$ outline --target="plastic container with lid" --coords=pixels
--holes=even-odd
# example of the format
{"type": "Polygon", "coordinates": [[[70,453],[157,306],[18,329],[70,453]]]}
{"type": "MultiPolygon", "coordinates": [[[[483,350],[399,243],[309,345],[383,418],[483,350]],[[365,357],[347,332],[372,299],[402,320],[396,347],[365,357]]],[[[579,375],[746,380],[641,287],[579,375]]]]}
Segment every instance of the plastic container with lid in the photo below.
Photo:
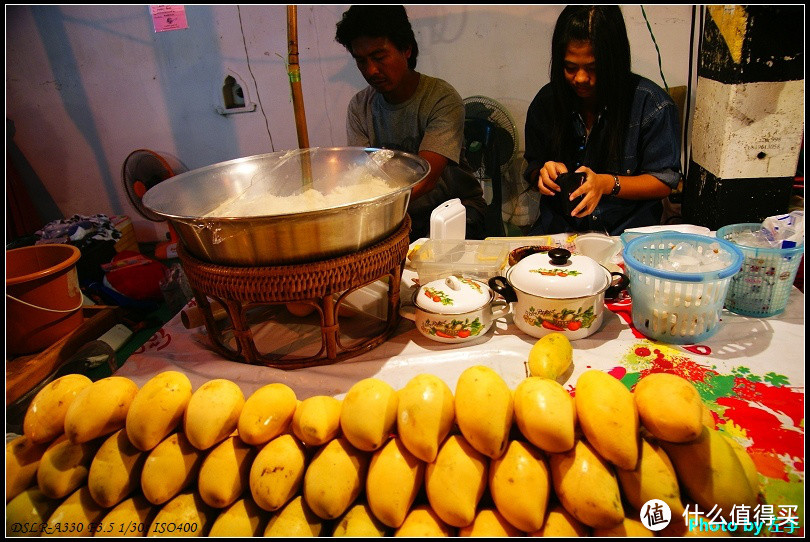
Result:
{"type": "Polygon", "coordinates": [[[410,260],[411,264],[418,274],[420,283],[424,284],[453,275],[459,275],[484,281],[501,273],[506,264],[510,246],[504,242],[496,240],[467,240],[429,239],[411,253],[410,260]]]}

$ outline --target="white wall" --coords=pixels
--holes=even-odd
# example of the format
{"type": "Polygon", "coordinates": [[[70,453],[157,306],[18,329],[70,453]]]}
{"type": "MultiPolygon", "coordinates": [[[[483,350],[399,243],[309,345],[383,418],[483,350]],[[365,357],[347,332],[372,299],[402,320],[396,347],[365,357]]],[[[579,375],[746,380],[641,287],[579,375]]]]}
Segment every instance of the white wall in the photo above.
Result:
{"type": "MultiPolygon", "coordinates": [[[[130,152],[142,147],[175,157],[190,169],[244,156],[298,148],[287,69],[287,18],[285,5],[245,6],[186,6],[189,29],[154,33],[148,6],[6,6],[6,115],[16,127],[15,140],[63,215],[126,214],[132,217],[139,242],[153,240],[165,234],[165,224],[144,221],[127,199],[121,179],[121,166],[130,152]],[[217,113],[224,77],[232,72],[244,82],[248,100],[257,104],[256,111],[224,117],[217,113]]],[[[417,70],[450,81],[463,97],[482,94],[500,101],[512,115],[522,135],[527,107],[539,88],[548,81],[549,50],[553,25],[563,6],[529,5],[415,5],[407,7],[420,48],[417,70]]],[[[299,5],[298,10],[299,53],[310,146],[345,146],[344,111],[351,96],[366,85],[348,53],[334,41],[335,25],[348,5],[299,5]]],[[[692,5],[652,5],[644,7],[660,51],[664,76],[669,87],[688,84],[692,5]]],[[[631,43],[634,70],[662,85],[657,53],[639,5],[623,6],[631,43]]]]}

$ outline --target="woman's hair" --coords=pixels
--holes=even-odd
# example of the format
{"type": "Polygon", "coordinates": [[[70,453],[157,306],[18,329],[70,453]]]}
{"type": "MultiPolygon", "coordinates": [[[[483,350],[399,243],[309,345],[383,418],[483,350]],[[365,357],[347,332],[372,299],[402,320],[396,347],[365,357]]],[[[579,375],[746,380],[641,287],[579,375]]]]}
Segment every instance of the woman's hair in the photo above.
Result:
{"type": "Polygon", "coordinates": [[[389,39],[399,51],[404,51],[410,46],[411,54],[407,64],[410,69],[415,69],[418,55],[418,46],[404,6],[398,5],[353,5],[342,15],[342,19],[337,24],[337,29],[335,39],[351,53],[351,42],[355,39],[362,36],[373,37],[384,37],[389,39]]]}
{"type": "Polygon", "coordinates": [[[566,80],[564,70],[564,59],[568,45],[573,41],[589,41],[596,61],[596,104],[598,111],[605,107],[606,133],[605,143],[598,153],[599,163],[592,166],[618,171],[622,156],[624,141],[633,95],[632,87],[635,80],[631,71],[630,47],[625,24],[621,9],[616,5],[570,5],[562,11],[555,26],[552,39],[550,77],[555,103],[554,119],[551,137],[553,155],[564,156],[568,162],[574,157],[567,156],[566,149],[572,148],[570,138],[575,138],[570,121],[570,111],[578,109],[578,98],[566,80]]]}

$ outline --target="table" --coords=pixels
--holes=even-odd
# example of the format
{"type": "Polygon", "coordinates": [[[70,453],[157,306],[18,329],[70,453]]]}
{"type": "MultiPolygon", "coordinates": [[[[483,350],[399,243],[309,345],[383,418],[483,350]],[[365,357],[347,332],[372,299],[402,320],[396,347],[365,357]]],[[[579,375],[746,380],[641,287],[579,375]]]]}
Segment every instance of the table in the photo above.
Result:
{"type": "MultiPolygon", "coordinates": [[[[579,375],[591,367],[608,372],[630,387],[648,372],[672,372],[692,381],[713,413],[717,427],[747,447],[761,475],[763,494],[769,505],[795,507],[802,526],[804,511],[804,294],[794,287],[786,311],[780,315],[765,319],[743,317],[724,310],[717,333],[700,345],[669,345],[646,339],[631,326],[629,297],[609,304],[601,329],[591,336],[574,342],[574,365],[563,384],[572,391],[579,375]]],[[[526,375],[526,355],[536,339],[519,331],[509,315],[496,321],[486,335],[474,341],[457,345],[434,342],[421,335],[410,320],[401,321],[390,340],[362,355],[337,364],[287,371],[226,361],[208,346],[205,328],[185,329],[178,313],[123,364],[116,375],[129,377],[140,386],[162,370],[179,370],[189,377],[195,389],[208,380],[224,377],[239,384],[246,396],[269,382],[283,382],[292,388],[300,399],[321,394],[342,397],[355,382],[367,377],[380,378],[399,390],[414,375],[425,372],[440,376],[453,390],[461,372],[471,365],[484,364],[496,370],[513,390],[526,375]]],[[[408,300],[415,273],[407,267],[403,275],[403,300],[408,300]]],[[[273,340],[285,341],[284,332],[266,331],[273,340]]]]}

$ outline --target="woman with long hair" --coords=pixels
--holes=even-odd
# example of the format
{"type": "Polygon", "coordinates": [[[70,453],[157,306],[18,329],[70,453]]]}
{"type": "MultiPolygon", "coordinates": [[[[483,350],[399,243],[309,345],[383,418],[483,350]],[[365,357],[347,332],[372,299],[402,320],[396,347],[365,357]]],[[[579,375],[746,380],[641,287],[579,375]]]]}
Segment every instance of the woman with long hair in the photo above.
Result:
{"type": "Polygon", "coordinates": [[[619,236],[626,228],[660,224],[663,201],[680,182],[680,146],[678,110],[670,96],[655,83],[632,72],[630,48],[623,16],[619,6],[575,6],[567,6],[559,16],[552,36],[550,82],[539,91],[529,107],[525,130],[526,181],[541,192],[540,215],[530,233],[535,235],[595,230],[619,236]]]}

